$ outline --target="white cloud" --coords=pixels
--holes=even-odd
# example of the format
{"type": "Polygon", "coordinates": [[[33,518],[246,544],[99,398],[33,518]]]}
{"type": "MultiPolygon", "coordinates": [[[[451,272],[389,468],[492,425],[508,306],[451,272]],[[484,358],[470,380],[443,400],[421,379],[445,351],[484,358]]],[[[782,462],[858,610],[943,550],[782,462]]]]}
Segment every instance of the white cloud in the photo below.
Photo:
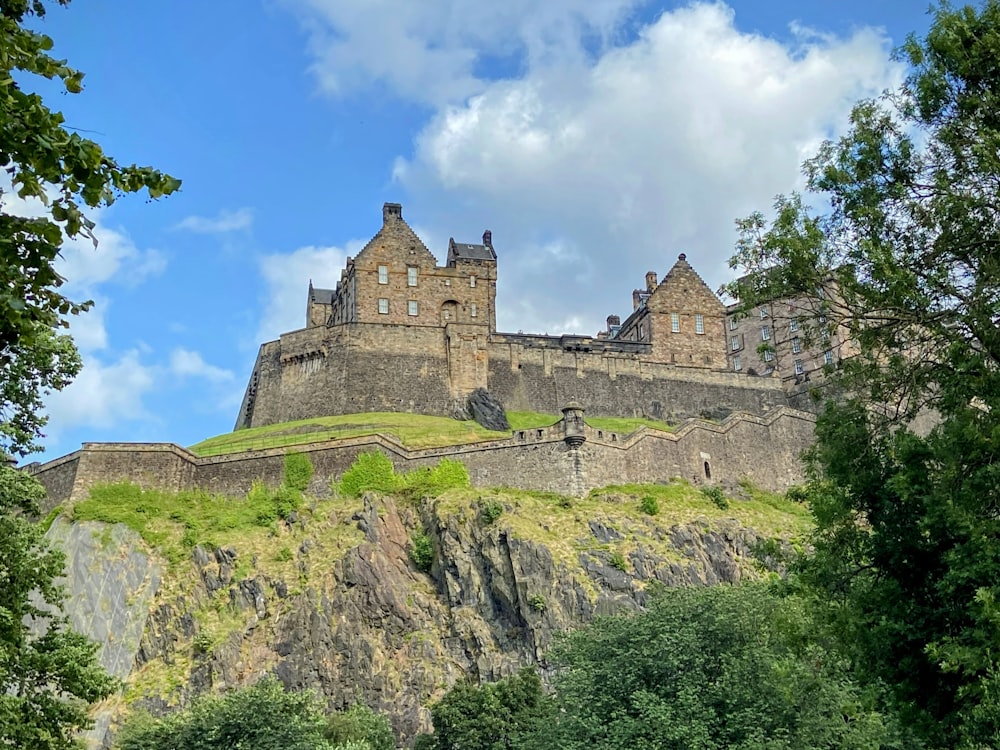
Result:
{"type": "Polygon", "coordinates": [[[96,356],[88,357],[79,376],[61,392],[53,393],[47,400],[46,410],[50,417],[48,431],[50,442],[57,442],[61,432],[78,427],[105,428],[125,422],[145,420],[150,418],[143,405],[143,396],[152,390],[156,381],[155,368],[142,364],[137,350],[127,352],[116,361],[106,362],[96,356]]]}
{"type": "Polygon", "coordinates": [[[348,243],[347,250],[335,247],[303,247],[289,254],[275,254],[261,257],[260,269],[266,283],[266,294],[264,310],[258,329],[257,337],[260,342],[274,340],[282,333],[301,328],[305,326],[306,298],[309,280],[318,288],[335,288],[348,255],[356,254],[364,244],[361,240],[348,243]]]}
{"type": "Polygon", "coordinates": [[[893,85],[902,73],[889,59],[887,41],[876,31],[862,29],[843,39],[803,31],[791,46],[737,29],[733,11],[723,4],[696,4],[664,14],[642,29],[633,41],[604,49],[596,58],[528,65],[521,78],[484,83],[476,96],[441,108],[417,138],[414,157],[397,161],[395,176],[415,198],[422,223],[448,227],[491,226],[499,257],[498,325],[506,329],[537,330],[546,321],[578,321],[584,333],[599,330],[607,314],[631,312],[631,288],[641,285],[645,270],[665,273],[682,251],[713,287],[730,277],[725,261],[733,252],[733,219],[770,206],[774,195],[801,185],[800,164],[823,139],[843,130],[852,102],[893,85]]]}
{"type": "Polygon", "coordinates": [[[603,48],[619,32],[621,23],[642,0],[546,0],[508,0],[502,3],[461,0],[377,0],[286,0],[300,11],[310,37],[310,48],[315,60],[312,69],[324,91],[341,94],[375,84],[384,84],[402,96],[420,102],[436,104],[460,100],[483,89],[484,83],[479,69],[487,62],[526,61],[528,65],[563,63],[587,58],[589,47],[603,48]]]}
{"type": "Polygon", "coordinates": [[[201,233],[218,234],[249,229],[252,225],[254,216],[252,209],[244,207],[233,211],[221,210],[216,217],[210,218],[192,215],[185,218],[174,227],[180,229],[201,233]]]}
{"type": "Polygon", "coordinates": [[[182,348],[175,348],[171,354],[170,361],[170,369],[173,374],[179,377],[191,377],[200,378],[217,383],[224,383],[234,380],[234,372],[207,363],[198,352],[182,348]]]}

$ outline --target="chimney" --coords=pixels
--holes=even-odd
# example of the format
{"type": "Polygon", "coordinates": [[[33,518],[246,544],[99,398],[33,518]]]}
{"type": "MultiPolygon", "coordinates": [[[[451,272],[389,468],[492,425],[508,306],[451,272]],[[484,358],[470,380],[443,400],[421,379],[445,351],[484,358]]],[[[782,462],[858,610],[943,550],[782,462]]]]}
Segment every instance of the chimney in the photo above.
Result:
{"type": "Polygon", "coordinates": [[[620,320],[620,316],[616,315],[609,315],[607,318],[607,324],[609,331],[612,326],[620,326],[621,322],[620,320]]]}
{"type": "Polygon", "coordinates": [[[652,271],[648,271],[645,276],[646,284],[646,291],[651,292],[656,288],[657,282],[657,276],[656,272],[652,271]]]}
{"type": "Polygon", "coordinates": [[[383,226],[387,225],[390,221],[397,220],[401,220],[401,204],[395,203],[383,203],[383,226]]]}
{"type": "Polygon", "coordinates": [[[637,289],[633,291],[632,295],[633,303],[633,310],[637,310],[639,308],[641,300],[642,291],[637,289]]]}
{"type": "Polygon", "coordinates": [[[483,245],[487,247],[492,248],[492,232],[488,229],[484,231],[482,239],[483,241],[483,245]]]}

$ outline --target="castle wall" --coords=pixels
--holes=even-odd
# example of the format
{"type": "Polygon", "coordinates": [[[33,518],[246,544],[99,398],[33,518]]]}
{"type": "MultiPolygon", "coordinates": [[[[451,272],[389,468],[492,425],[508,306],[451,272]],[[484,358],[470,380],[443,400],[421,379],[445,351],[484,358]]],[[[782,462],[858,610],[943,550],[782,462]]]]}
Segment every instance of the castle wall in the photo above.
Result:
{"type": "MultiPolygon", "coordinates": [[[[300,445],[291,449],[309,455],[315,470],[310,491],[320,496],[328,493],[331,478],[339,478],[362,451],[383,450],[400,472],[431,466],[446,457],[461,461],[467,468],[474,486],[506,486],[579,495],[597,487],[626,482],[656,482],[681,477],[697,483],[733,483],[746,476],[765,489],[782,490],[803,479],[798,453],[813,441],[814,416],[782,407],[763,417],[736,413],[720,424],[691,419],[673,433],[642,428],[628,436],[585,426],[583,446],[573,448],[566,439],[565,422],[548,427],[514,432],[510,438],[473,444],[411,451],[388,436],[374,435],[300,445]],[[705,463],[709,463],[710,477],[705,473],[705,463]]],[[[225,495],[243,495],[256,480],[275,487],[282,479],[285,447],[203,458],[172,444],[85,443],[81,450],[67,457],[25,469],[47,486],[50,506],[84,498],[95,484],[123,481],[169,490],[197,489],[225,495]]]]}

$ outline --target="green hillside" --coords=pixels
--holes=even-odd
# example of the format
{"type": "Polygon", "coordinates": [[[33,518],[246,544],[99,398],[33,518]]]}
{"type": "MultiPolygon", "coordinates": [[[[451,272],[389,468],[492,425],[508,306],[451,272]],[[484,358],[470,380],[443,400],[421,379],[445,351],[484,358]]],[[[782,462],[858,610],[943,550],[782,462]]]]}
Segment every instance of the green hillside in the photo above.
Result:
{"type": "MultiPolygon", "coordinates": [[[[291,446],[332,439],[358,437],[380,433],[394,437],[407,447],[417,449],[466,444],[509,437],[510,433],[487,430],[472,420],[462,421],[449,418],[406,413],[375,412],[349,415],[320,417],[240,430],[206,439],[189,447],[198,456],[211,456],[251,450],[291,446]]],[[[664,430],[672,429],[665,423],[642,418],[608,418],[596,417],[586,419],[589,426],[626,435],[643,426],[664,430]]],[[[530,412],[507,412],[512,431],[550,426],[560,420],[559,416],[530,412]]]]}

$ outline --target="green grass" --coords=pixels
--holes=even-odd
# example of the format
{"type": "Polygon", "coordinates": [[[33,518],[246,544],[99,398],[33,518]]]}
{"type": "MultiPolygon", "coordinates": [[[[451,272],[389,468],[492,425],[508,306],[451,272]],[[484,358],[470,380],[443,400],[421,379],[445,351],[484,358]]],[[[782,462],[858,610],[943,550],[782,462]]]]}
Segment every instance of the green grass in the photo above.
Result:
{"type": "MultiPolygon", "coordinates": [[[[286,447],[333,439],[359,437],[380,433],[393,436],[408,448],[418,449],[466,444],[509,437],[510,433],[486,430],[473,421],[460,421],[449,418],[405,413],[376,413],[321,417],[241,430],[209,438],[191,446],[189,450],[200,456],[213,456],[251,450],[286,447]]],[[[672,429],[666,423],[642,418],[593,417],[586,420],[590,427],[626,435],[643,426],[664,430],[672,429]]],[[[513,431],[542,428],[556,424],[561,418],[555,415],[532,412],[508,412],[507,416],[513,431]]]]}

